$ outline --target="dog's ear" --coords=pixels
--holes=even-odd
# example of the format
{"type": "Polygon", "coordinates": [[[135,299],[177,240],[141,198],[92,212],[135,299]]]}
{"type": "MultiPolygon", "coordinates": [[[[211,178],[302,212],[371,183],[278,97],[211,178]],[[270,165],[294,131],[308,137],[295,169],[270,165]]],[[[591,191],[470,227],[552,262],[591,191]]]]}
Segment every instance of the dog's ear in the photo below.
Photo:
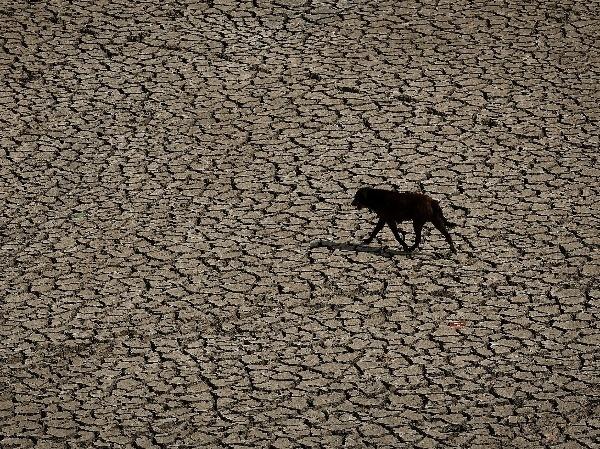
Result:
{"type": "Polygon", "coordinates": [[[357,206],[363,207],[366,206],[367,202],[367,192],[368,188],[363,187],[358,189],[355,195],[353,200],[352,205],[357,206]]]}

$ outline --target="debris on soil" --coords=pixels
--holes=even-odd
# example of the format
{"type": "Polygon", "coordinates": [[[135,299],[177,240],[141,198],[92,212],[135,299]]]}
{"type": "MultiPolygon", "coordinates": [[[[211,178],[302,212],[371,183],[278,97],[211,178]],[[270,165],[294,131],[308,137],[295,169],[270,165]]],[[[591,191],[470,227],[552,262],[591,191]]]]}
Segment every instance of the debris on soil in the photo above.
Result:
{"type": "Polygon", "coordinates": [[[448,326],[454,329],[459,329],[465,326],[465,322],[463,321],[450,321],[449,323],[448,321],[448,326]]]}

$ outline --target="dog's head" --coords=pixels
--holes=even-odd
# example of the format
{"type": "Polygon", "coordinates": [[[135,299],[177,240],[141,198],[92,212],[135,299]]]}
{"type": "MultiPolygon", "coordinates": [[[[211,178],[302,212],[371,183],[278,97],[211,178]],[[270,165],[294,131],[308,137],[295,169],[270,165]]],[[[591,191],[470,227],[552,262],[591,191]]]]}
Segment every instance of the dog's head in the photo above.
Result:
{"type": "Polygon", "coordinates": [[[367,187],[362,187],[364,188],[361,188],[357,191],[351,204],[359,210],[365,207],[368,207],[369,201],[369,190],[371,190],[367,187]]]}

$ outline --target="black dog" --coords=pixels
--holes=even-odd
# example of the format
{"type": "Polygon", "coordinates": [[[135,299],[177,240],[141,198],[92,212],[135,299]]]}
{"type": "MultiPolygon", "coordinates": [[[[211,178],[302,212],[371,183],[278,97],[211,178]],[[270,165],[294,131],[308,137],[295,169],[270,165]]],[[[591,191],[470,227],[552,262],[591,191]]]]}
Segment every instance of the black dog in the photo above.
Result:
{"type": "Polygon", "coordinates": [[[417,248],[421,240],[421,232],[425,222],[431,222],[442,233],[449,244],[452,252],[457,252],[445,226],[455,226],[446,220],[437,201],[424,194],[411,192],[401,192],[363,187],[358,190],[351,204],[361,210],[364,206],[378,215],[379,221],[369,236],[363,243],[369,244],[386,223],[390,227],[396,239],[403,247],[405,251],[412,251],[417,248]],[[411,247],[407,246],[404,240],[404,231],[401,238],[396,223],[412,220],[415,233],[415,242],[411,247]]]}

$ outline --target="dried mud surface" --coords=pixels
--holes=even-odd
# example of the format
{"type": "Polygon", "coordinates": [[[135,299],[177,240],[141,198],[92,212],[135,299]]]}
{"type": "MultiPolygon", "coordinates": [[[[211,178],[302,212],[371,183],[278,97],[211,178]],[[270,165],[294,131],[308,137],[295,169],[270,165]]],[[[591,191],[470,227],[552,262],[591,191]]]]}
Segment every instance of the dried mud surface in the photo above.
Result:
{"type": "Polygon", "coordinates": [[[0,447],[5,448],[261,448],[589,448],[600,438],[599,339],[600,170],[599,165],[600,4],[596,1],[211,1],[14,1],[0,4],[0,447]],[[451,222],[458,255],[451,255],[441,235],[430,226],[420,251],[401,253],[388,229],[370,246],[355,245],[373,228],[374,216],[350,208],[351,195],[361,185],[423,190],[438,199],[451,222]]]}

